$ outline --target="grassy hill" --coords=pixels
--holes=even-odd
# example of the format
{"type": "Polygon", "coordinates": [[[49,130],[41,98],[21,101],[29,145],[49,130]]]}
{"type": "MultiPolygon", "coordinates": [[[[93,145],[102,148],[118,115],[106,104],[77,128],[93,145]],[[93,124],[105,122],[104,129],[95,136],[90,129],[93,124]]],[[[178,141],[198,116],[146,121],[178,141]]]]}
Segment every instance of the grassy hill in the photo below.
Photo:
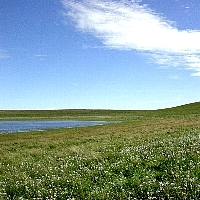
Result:
{"type": "Polygon", "coordinates": [[[39,120],[46,119],[50,120],[63,119],[80,119],[95,120],[123,120],[139,118],[144,117],[153,117],[151,116],[158,117],[170,116],[185,115],[199,115],[200,113],[200,102],[194,102],[196,103],[192,103],[171,108],[162,109],[156,110],[118,110],[84,109],[80,109],[46,110],[0,110],[0,120],[22,120],[35,119],[39,120]]]}
{"type": "Polygon", "coordinates": [[[50,120],[71,120],[75,119],[82,120],[123,120],[123,119],[139,117],[148,115],[150,111],[144,111],[124,110],[101,110],[95,109],[97,110],[89,109],[68,109],[64,110],[0,110],[0,120],[25,120],[32,119],[41,120],[45,119],[50,120]]]}
{"type": "Polygon", "coordinates": [[[200,115],[200,102],[194,102],[196,103],[191,103],[187,104],[174,107],[170,108],[162,109],[158,109],[160,110],[155,111],[155,114],[160,115],[172,115],[170,116],[175,115],[200,115]]]}

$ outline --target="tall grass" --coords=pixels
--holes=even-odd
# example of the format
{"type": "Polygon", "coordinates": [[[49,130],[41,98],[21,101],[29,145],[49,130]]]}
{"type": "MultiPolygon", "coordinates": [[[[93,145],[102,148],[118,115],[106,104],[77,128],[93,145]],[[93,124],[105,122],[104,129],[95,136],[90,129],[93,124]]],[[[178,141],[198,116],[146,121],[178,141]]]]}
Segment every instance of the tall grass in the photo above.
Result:
{"type": "Polygon", "coordinates": [[[198,116],[194,117],[185,117],[175,117],[159,118],[151,117],[138,119],[137,118],[117,124],[109,124],[102,126],[69,129],[51,130],[40,132],[0,135],[0,199],[200,199],[200,122],[198,116]]]}

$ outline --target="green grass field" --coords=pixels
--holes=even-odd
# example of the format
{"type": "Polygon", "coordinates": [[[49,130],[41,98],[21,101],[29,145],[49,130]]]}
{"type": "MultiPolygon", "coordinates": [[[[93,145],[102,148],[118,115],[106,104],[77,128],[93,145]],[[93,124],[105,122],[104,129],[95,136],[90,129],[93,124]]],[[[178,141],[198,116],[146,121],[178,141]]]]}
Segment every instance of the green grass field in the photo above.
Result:
{"type": "Polygon", "coordinates": [[[178,199],[200,199],[200,102],[196,103],[190,104],[173,108],[153,111],[124,111],[102,110],[68,110],[46,111],[0,111],[0,120],[6,120],[53,119],[104,120],[121,121],[121,123],[90,127],[66,129],[48,130],[49,131],[9,134],[0,134],[0,199],[84,199],[178,199]]]}

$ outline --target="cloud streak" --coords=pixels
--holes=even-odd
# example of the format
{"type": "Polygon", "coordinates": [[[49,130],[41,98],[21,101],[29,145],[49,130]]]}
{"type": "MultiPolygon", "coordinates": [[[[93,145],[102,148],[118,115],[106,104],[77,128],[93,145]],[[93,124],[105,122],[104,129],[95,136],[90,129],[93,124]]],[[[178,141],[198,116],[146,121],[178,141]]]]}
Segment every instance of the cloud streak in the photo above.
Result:
{"type": "Polygon", "coordinates": [[[162,16],[162,14],[157,13],[148,7],[148,5],[142,4],[142,1],[126,1],[96,0],[92,1],[88,0],[77,1],[69,0],[62,0],[62,3],[66,11],[65,16],[73,21],[78,29],[84,32],[89,33],[100,39],[105,46],[109,48],[123,50],[136,50],[144,53],[154,60],[156,64],[175,67],[184,67],[189,70],[193,70],[192,76],[200,76],[200,30],[178,30],[175,26],[173,22],[169,21],[162,16]]]}

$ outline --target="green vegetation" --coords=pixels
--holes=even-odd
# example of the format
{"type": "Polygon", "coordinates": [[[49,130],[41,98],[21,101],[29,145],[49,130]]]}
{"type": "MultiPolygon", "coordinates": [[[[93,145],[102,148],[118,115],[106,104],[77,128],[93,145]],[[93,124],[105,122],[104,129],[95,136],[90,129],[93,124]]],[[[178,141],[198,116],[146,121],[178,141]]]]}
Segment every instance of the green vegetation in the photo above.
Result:
{"type": "Polygon", "coordinates": [[[100,120],[104,119],[109,120],[123,119],[128,118],[132,119],[138,116],[142,117],[149,113],[145,111],[133,111],[129,110],[125,111],[121,110],[97,110],[77,109],[70,109],[68,110],[4,110],[0,110],[0,120],[27,120],[31,119],[42,120],[69,120],[73,119],[78,120],[76,119],[83,120],[100,120]]]}
{"type": "Polygon", "coordinates": [[[154,111],[123,111],[101,110],[71,110],[49,111],[0,111],[0,120],[19,119],[64,119],[121,120],[121,123],[115,124],[108,124],[101,126],[67,129],[50,130],[43,132],[37,132],[9,134],[0,134],[0,199],[112,199],[200,199],[200,107],[200,103],[195,103],[174,108],[154,111]]]}

